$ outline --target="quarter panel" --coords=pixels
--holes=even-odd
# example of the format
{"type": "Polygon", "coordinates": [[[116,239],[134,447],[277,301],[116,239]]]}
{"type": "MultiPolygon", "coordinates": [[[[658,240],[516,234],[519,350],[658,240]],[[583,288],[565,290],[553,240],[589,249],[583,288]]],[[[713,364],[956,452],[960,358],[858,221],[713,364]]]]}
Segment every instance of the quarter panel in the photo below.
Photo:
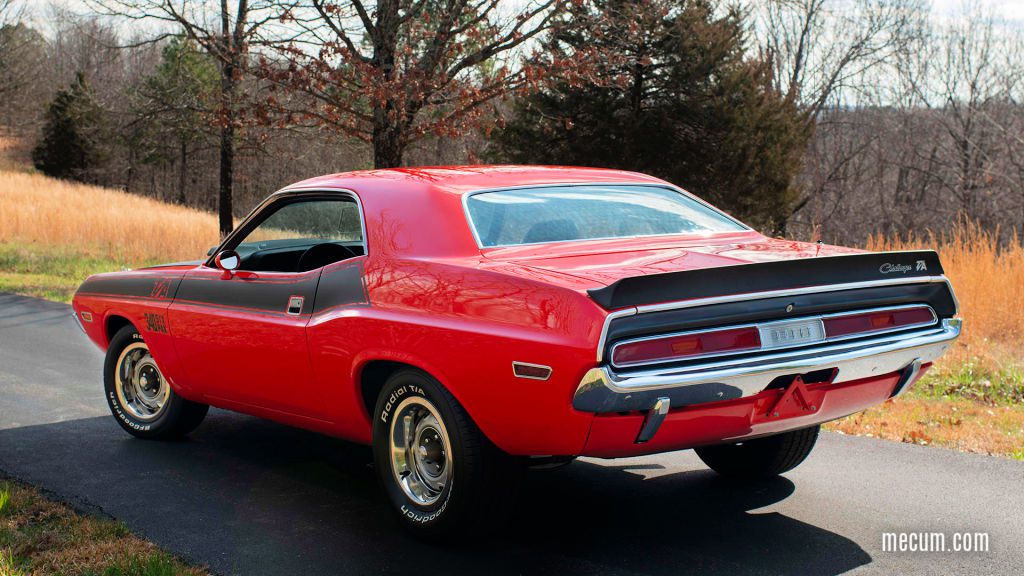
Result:
{"type": "Polygon", "coordinates": [[[345,391],[338,407],[338,434],[362,442],[370,442],[370,422],[359,394],[358,377],[365,363],[375,360],[391,360],[417,366],[433,375],[457,398],[485,434],[502,449],[513,454],[576,454],[583,448],[593,415],[572,410],[571,397],[582,375],[594,364],[595,349],[604,313],[580,293],[480,268],[471,261],[386,260],[369,258],[365,281],[370,305],[335,309],[313,317],[307,328],[316,376],[319,382],[333,381],[345,391]],[[516,378],[511,370],[513,360],[551,366],[552,377],[545,381],[516,378]]]}

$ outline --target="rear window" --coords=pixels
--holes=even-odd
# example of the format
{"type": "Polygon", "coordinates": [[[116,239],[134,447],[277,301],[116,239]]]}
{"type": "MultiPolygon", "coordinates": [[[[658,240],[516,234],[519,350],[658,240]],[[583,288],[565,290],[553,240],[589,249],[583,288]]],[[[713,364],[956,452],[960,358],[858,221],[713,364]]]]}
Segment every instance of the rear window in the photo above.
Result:
{"type": "Polygon", "coordinates": [[[746,227],[725,215],[680,192],[664,187],[628,185],[577,185],[505,190],[474,194],[467,199],[468,216],[482,248],[580,240],[605,239],[646,236],[745,231],[746,227]]]}

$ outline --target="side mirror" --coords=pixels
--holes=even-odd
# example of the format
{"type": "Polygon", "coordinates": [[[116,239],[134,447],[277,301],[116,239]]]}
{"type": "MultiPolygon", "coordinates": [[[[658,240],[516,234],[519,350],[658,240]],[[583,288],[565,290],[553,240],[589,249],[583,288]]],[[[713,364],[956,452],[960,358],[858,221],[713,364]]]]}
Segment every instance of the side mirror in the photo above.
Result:
{"type": "Polygon", "coordinates": [[[230,250],[225,250],[216,255],[214,262],[217,267],[225,272],[226,277],[230,277],[233,271],[239,267],[240,263],[240,257],[237,252],[230,250]]]}

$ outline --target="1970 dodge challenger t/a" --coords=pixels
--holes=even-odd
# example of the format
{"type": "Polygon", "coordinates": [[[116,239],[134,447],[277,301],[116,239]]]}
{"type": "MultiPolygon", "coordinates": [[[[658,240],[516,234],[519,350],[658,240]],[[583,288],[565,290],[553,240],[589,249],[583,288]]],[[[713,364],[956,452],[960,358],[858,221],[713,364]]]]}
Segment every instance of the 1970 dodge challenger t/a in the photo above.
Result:
{"type": "Polygon", "coordinates": [[[767,238],[671,184],[645,175],[613,170],[531,167],[461,167],[365,171],[326,176],[295,184],[270,196],[204,261],[97,275],[86,280],[74,297],[74,313],[88,336],[106,352],[104,378],[107,401],[120,426],[139,438],[168,438],[188,433],[202,421],[210,404],[373,445],[378,476],[405,525],[433,537],[476,519],[495,491],[491,478],[509,462],[551,462],[581,455],[610,458],[694,448],[706,464],[723,475],[746,478],[780,474],[798,465],[811,452],[821,423],[874,406],[905,391],[958,335],[957,302],[934,251],[877,253],[767,238]]]}

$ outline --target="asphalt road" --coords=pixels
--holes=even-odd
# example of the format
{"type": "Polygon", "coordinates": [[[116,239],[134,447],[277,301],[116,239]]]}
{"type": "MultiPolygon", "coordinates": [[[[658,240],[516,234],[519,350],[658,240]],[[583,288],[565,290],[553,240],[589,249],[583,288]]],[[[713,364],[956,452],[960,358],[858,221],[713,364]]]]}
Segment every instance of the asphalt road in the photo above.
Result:
{"type": "Polygon", "coordinates": [[[430,547],[410,540],[397,529],[375,484],[367,448],[225,411],[214,411],[188,441],[169,443],[137,441],[123,432],[108,413],[101,394],[101,354],[75,327],[66,306],[0,293],[0,473],[35,484],[84,511],[111,515],[171,552],[223,574],[681,574],[695,572],[737,574],[1021,574],[1024,569],[1024,463],[871,439],[825,434],[806,463],[784,477],[751,489],[727,483],[705,469],[691,452],[615,461],[582,460],[561,471],[530,474],[516,507],[507,511],[504,528],[483,539],[450,547],[430,547]],[[990,552],[883,552],[883,532],[943,532],[950,547],[954,533],[987,532],[990,552]]]}

